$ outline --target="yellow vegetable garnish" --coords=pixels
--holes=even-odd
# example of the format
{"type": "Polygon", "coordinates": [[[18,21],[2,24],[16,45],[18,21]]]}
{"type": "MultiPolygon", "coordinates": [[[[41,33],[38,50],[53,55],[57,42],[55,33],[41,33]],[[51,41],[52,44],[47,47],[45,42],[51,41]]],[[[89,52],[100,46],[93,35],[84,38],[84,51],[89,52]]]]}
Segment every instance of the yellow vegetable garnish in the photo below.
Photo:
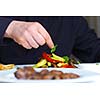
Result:
{"type": "Polygon", "coordinates": [[[47,60],[46,59],[42,59],[34,66],[32,67],[37,68],[38,68],[45,65],[47,62],[47,60]]]}
{"type": "Polygon", "coordinates": [[[65,62],[65,59],[53,53],[52,54],[53,57],[51,58],[57,60],[64,62],[65,62]]]}

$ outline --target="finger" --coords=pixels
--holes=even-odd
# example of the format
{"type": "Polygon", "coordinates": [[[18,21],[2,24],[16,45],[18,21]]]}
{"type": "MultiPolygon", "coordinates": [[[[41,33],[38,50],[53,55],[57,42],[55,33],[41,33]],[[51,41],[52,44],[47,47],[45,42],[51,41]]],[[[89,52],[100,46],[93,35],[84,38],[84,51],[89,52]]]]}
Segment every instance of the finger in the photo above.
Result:
{"type": "Polygon", "coordinates": [[[26,35],[26,39],[29,44],[34,48],[38,48],[39,46],[39,45],[30,34],[27,36],[26,35]]]}
{"type": "Polygon", "coordinates": [[[39,32],[44,38],[46,42],[46,44],[50,47],[48,48],[53,48],[54,46],[54,44],[49,34],[44,28],[45,27],[40,26],[38,32],[39,30],[39,32]]]}
{"type": "Polygon", "coordinates": [[[35,31],[34,31],[32,35],[33,39],[40,45],[41,45],[41,46],[45,44],[46,42],[44,38],[39,32],[35,31]]]}
{"type": "Polygon", "coordinates": [[[26,41],[22,43],[19,44],[21,45],[25,48],[28,49],[32,49],[32,48],[28,42],[26,41]]]}
{"type": "Polygon", "coordinates": [[[17,39],[14,38],[14,41],[20,45],[27,49],[31,49],[32,48],[28,42],[24,39],[21,38],[17,40],[17,39]]]}

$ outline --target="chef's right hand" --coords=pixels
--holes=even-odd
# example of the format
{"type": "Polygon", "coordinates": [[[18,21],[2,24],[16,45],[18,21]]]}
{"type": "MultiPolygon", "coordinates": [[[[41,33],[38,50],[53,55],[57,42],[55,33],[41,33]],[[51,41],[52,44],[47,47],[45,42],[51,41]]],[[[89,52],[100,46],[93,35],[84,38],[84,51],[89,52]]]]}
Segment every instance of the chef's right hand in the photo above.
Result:
{"type": "Polygon", "coordinates": [[[9,25],[5,32],[4,37],[13,39],[14,41],[18,43],[18,44],[23,46],[24,48],[29,49],[34,48],[38,48],[38,47],[43,45],[46,44],[47,44],[49,48],[53,48],[54,46],[54,44],[49,34],[46,30],[40,23],[36,22],[32,22],[16,21],[12,21],[9,25]]]}

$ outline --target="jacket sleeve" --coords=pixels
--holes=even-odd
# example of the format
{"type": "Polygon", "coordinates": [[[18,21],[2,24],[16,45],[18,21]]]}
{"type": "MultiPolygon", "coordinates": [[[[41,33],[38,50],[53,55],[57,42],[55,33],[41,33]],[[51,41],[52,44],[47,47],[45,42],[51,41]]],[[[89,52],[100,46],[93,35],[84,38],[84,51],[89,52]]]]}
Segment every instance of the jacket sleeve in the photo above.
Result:
{"type": "Polygon", "coordinates": [[[1,16],[0,19],[0,45],[4,44],[3,43],[3,36],[8,26],[11,22],[12,21],[14,20],[25,21],[27,20],[25,16],[1,16]]]}
{"type": "Polygon", "coordinates": [[[4,17],[0,17],[0,43],[1,45],[3,40],[3,36],[5,32],[5,31],[10,23],[13,19],[8,18],[4,17]]]}
{"type": "Polygon", "coordinates": [[[100,38],[98,38],[94,30],[89,28],[87,21],[82,17],[77,17],[79,18],[74,18],[73,28],[76,38],[76,40],[73,52],[75,56],[76,55],[81,61],[86,62],[99,62],[100,60],[100,38]]]}

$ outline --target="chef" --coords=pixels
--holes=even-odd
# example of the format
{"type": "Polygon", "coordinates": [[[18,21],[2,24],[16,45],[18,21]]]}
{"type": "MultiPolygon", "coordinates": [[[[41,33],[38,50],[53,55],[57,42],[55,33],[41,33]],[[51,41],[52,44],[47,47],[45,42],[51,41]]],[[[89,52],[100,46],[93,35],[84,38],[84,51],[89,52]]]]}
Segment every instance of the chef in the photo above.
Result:
{"type": "Polygon", "coordinates": [[[50,52],[50,49],[54,47],[55,44],[59,45],[58,46],[56,52],[57,55],[63,56],[67,55],[68,56],[73,55],[75,56],[83,62],[99,62],[100,60],[100,39],[98,38],[97,37],[95,32],[93,31],[95,30],[90,29],[87,22],[83,17],[71,16],[26,16],[3,16],[1,17],[0,18],[0,63],[7,64],[11,63],[18,64],[31,64],[36,63],[41,56],[42,52],[47,51],[45,52],[50,52]]]}

